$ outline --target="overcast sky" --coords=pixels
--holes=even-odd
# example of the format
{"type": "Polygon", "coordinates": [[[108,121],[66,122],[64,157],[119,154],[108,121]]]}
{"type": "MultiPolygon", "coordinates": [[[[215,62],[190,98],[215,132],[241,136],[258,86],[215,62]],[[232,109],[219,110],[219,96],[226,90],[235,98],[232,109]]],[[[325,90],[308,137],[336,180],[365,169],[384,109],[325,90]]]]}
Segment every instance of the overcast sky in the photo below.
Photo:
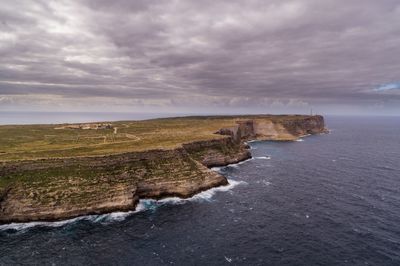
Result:
{"type": "Polygon", "coordinates": [[[228,113],[236,112],[249,113],[308,113],[311,108],[320,113],[371,114],[400,114],[400,2],[396,0],[259,0],[234,1],[203,0],[183,1],[124,0],[36,1],[2,0],[0,6],[0,110],[54,111],[161,112],[228,113]]]}

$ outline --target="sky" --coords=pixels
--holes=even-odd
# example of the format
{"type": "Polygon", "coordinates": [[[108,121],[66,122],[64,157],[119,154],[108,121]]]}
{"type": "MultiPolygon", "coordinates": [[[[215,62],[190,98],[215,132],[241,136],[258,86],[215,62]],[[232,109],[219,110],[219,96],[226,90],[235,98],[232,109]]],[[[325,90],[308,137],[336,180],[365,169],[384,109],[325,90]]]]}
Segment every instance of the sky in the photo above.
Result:
{"type": "Polygon", "coordinates": [[[211,113],[219,114],[240,113],[307,113],[336,114],[351,114],[400,115],[400,2],[396,0],[242,0],[192,0],[181,1],[171,0],[71,0],[65,1],[35,0],[2,0],[0,7],[0,111],[99,112],[211,113]]]}

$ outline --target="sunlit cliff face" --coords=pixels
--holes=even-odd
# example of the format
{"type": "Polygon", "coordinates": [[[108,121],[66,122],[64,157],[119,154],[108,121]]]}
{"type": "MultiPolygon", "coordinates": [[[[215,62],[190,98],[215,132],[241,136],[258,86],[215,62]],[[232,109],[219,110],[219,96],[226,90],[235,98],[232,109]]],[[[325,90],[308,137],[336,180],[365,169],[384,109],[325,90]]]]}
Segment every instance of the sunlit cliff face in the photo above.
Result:
{"type": "Polygon", "coordinates": [[[392,0],[356,0],[342,1],[326,0],[216,1],[130,1],[126,0],[106,1],[17,1],[5,1],[0,6],[0,110],[116,111],[225,113],[236,112],[288,112],[309,113],[311,108],[321,113],[353,113],[392,114],[400,113],[399,71],[400,65],[400,2],[392,0]]]}

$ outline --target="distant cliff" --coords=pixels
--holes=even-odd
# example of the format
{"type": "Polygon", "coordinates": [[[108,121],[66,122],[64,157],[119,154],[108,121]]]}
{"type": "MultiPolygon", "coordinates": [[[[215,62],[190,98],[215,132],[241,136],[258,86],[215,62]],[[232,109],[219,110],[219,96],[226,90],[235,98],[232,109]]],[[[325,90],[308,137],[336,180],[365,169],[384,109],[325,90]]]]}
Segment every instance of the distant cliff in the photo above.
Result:
{"type": "Polygon", "coordinates": [[[259,140],[294,140],[306,135],[326,132],[324,118],[319,115],[306,117],[296,118],[296,116],[292,116],[291,118],[275,121],[268,119],[259,118],[248,120],[238,122],[236,126],[221,129],[216,133],[224,135],[229,135],[237,142],[244,140],[256,139],[259,140]]]}
{"type": "Polygon", "coordinates": [[[231,127],[221,129],[217,133],[226,136],[208,140],[182,143],[181,147],[165,150],[154,150],[117,154],[105,156],[94,156],[29,160],[4,162],[0,164],[0,182],[8,181],[6,185],[0,187],[0,223],[36,221],[41,220],[56,220],[91,214],[99,214],[108,212],[134,210],[139,198],[150,198],[159,199],[165,197],[176,196],[185,198],[207,189],[214,187],[228,184],[227,179],[219,174],[208,169],[209,167],[226,165],[239,162],[252,157],[243,141],[255,139],[266,140],[293,140],[304,135],[322,133],[326,131],[323,116],[292,116],[272,121],[261,116],[253,119],[238,119],[237,124],[231,127]]]}

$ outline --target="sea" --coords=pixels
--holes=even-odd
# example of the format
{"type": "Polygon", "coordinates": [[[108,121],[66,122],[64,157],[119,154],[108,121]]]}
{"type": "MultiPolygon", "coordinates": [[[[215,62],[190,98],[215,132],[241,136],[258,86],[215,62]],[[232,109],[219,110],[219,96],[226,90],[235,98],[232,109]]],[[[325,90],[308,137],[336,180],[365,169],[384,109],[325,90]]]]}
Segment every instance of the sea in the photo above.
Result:
{"type": "Polygon", "coordinates": [[[304,137],[301,141],[285,142],[255,141],[249,143],[253,158],[241,163],[213,169],[227,177],[231,185],[205,191],[189,199],[169,198],[160,201],[142,200],[134,212],[87,216],[59,222],[0,225],[0,265],[245,265],[400,265],[400,117],[325,117],[331,133],[304,137]]]}

